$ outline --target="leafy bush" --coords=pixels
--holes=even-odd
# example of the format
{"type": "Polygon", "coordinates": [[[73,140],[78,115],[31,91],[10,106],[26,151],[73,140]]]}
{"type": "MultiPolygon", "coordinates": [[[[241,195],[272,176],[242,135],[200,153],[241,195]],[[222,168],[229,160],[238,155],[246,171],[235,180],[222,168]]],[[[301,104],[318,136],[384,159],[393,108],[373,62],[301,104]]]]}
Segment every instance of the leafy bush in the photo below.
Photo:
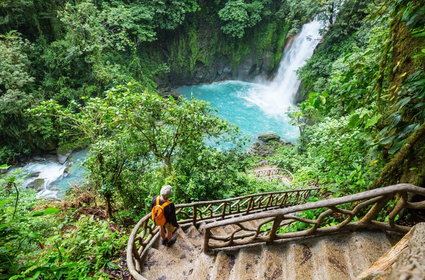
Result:
{"type": "Polygon", "coordinates": [[[373,145],[372,137],[369,134],[349,127],[349,122],[352,116],[349,116],[336,119],[328,117],[314,126],[307,127],[304,133],[302,144],[293,147],[289,146],[283,147],[273,158],[273,162],[281,167],[289,170],[293,172],[297,181],[303,181],[313,179],[334,191],[349,193],[366,190],[371,180],[379,170],[381,163],[379,155],[373,145]]]}

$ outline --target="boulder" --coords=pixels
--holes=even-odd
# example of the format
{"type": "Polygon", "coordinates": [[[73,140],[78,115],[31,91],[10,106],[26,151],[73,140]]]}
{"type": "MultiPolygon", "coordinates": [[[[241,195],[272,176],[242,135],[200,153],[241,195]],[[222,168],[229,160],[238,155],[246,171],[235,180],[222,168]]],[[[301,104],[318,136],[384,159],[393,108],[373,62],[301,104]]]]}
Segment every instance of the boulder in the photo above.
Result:
{"type": "Polygon", "coordinates": [[[38,178],[34,180],[27,185],[27,188],[35,189],[36,191],[40,191],[44,189],[45,180],[42,178],[38,178]]]}
{"type": "Polygon", "coordinates": [[[267,143],[274,141],[276,142],[280,142],[281,140],[280,136],[274,133],[270,132],[263,134],[257,137],[260,141],[267,143]]]}
{"type": "Polygon", "coordinates": [[[64,164],[67,160],[71,154],[72,153],[71,149],[70,151],[62,152],[61,153],[58,149],[57,154],[57,159],[60,164],[64,164]]]}

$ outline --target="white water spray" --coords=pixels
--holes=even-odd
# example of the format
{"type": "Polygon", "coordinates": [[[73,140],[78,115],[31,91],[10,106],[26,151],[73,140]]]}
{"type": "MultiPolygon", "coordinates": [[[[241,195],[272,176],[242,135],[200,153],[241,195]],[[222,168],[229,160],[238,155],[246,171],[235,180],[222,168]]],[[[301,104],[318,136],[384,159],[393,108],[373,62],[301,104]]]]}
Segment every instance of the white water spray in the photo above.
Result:
{"type": "Polygon", "coordinates": [[[38,194],[37,193],[37,198],[43,197],[48,198],[57,198],[57,191],[49,189],[48,186],[62,177],[66,168],[66,166],[50,160],[42,162],[31,162],[26,165],[22,168],[23,171],[30,174],[36,174],[24,182],[23,186],[26,187],[27,185],[35,180],[42,180],[42,188],[38,194]]]}
{"type": "Polygon", "coordinates": [[[320,22],[316,21],[312,21],[302,27],[301,31],[289,46],[285,50],[284,56],[281,62],[276,76],[273,81],[261,87],[250,90],[244,99],[257,106],[268,115],[273,116],[280,117],[284,116],[287,111],[289,106],[291,105],[300,85],[296,72],[299,68],[303,66],[312,55],[321,38],[319,31],[322,26],[320,22]]]}

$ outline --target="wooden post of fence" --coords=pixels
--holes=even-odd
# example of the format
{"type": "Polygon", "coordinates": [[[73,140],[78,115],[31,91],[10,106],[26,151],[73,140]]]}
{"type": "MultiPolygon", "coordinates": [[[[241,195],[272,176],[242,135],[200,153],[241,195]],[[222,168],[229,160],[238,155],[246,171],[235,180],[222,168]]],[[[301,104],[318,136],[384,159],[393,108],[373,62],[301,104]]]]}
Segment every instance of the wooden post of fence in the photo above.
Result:
{"type": "Polygon", "coordinates": [[[211,252],[210,253],[209,243],[209,239],[211,235],[210,229],[208,227],[206,230],[205,228],[204,239],[203,248],[203,252],[206,254],[210,254],[211,252]]]}
{"type": "Polygon", "coordinates": [[[273,198],[273,194],[270,194],[269,197],[268,201],[266,205],[265,209],[266,211],[268,207],[271,206],[272,198],[273,198]]]}
{"type": "Polygon", "coordinates": [[[223,220],[225,218],[227,205],[227,201],[225,201],[223,205],[222,218],[223,220]]]}
{"type": "Polygon", "coordinates": [[[193,214],[193,225],[196,226],[197,214],[197,207],[198,206],[194,205],[193,214]]]}
{"type": "Polygon", "coordinates": [[[272,243],[274,240],[276,236],[276,232],[278,229],[282,220],[283,220],[283,216],[276,216],[276,217],[273,223],[269,236],[267,243],[272,243]]]}
{"type": "MultiPolygon", "coordinates": [[[[139,272],[141,272],[141,259],[136,246],[136,242],[134,240],[132,248],[133,258],[135,265],[135,269],[139,272]]],[[[143,244],[140,245],[143,246],[143,244]]]]}
{"type": "Polygon", "coordinates": [[[247,215],[250,211],[253,205],[253,197],[251,197],[249,202],[248,207],[246,211],[246,213],[247,215]]]}

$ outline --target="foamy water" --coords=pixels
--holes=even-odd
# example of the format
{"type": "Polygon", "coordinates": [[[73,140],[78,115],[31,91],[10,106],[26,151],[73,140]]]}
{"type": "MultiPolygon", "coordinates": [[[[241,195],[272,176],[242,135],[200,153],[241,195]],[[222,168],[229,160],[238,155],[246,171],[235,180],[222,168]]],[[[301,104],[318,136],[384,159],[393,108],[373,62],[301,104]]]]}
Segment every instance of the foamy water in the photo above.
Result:
{"type": "Polygon", "coordinates": [[[288,107],[293,105],[293,101],[300,85],[300,80],[298,79],[296,71],[305,64],[307,60],[311,57],[322,36],[318,33],[321,28],[321,23],[317,21],[313,21],[303,26],[301,31],[292,42],[285,50],[284,56],[281,62],[276,77],[270,82],[266,83],[261,87],[252,88],[244,98],[249,102],[257,106],[266,114],[272,116],[283,116],[288,111],[288,107]]]}

